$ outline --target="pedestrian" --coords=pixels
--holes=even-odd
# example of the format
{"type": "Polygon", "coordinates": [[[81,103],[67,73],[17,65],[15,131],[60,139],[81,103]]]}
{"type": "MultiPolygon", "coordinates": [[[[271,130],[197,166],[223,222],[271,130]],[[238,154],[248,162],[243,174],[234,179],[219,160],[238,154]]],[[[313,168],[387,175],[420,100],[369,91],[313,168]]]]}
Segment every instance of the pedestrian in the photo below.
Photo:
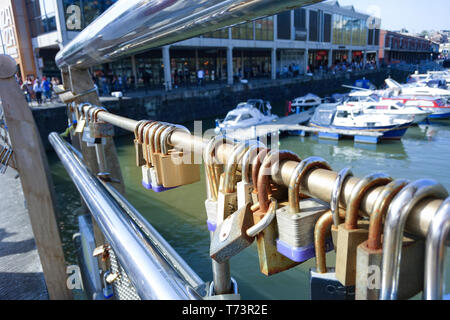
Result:
{"type": "Polygon", "coordinates": [[[38,79],[36,79],[36,80],[33,87],[34,92],[35,92],[37,104],[40,105],[42,102],[42,93],[43,91],[40,80],[38,79]]]}
{"type": "Polygon", "coordinates": [[[32,102],[31,101],[31,93],[28,88],[28,81],[26,80],[22,83],[21,87],[21,91],[22,90],[28,103],[32,102]]]}
{"type": "Polygon", "coordinates": [[[51,101],[52,91],[51,84],[49,80],[45,77],[43,77],[42,86],[44,96],[46,100],[47,101],[51,101]]]}
{"type": "Polygon", "coordinates": [[[203,69],[199,69],[201,70],[198,70],[197,74],[198,82],[198,86],[203,86],[204,73],[203,69]]]}

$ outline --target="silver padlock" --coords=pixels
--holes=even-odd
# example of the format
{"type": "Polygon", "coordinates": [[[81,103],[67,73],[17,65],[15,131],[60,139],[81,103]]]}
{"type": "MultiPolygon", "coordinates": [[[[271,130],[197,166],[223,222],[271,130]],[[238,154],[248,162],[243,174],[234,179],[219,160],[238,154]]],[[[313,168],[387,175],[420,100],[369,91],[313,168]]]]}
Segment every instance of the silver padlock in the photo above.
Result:
{"type": "MultiPolygon", "coordinates": [[[[329,170],[332,169],[324,159],[317,157],[310,157],[300,162],[295,169],[291,177],[289,188],[289,206],[284,206],[277,210],[277,218],[279,239],[277,239],[277,251],[295,262],[303,262],[315,257],[314,242],[314,230],[316,223],[320,216],[330,209],[327,204],[312,198],[300,200],[300,187],[306,174],[312,170],[319,168],[329,170]]],[[[332,249],[331,236],[327,243],[327,251],[332,249]]]]}
{"type": "Polygon", "coordinates": [[[113,287],[109,282],[108,284],[107,279],[111,272],[107,271],[103,274],[103,287],[102,292],[103,290],[103,296],[105,299],[109,299],[113,297],[114,295],[113,287]]]}
{"type": "MultiPolygon", "coordinates": [[[[444,199],[448,196],[447,190],[440,184],[434,180],[422,179],[409,184],[400,191],[392,202],[389,208],[384,227],[383,249],[381,279],[381,285],[380,300],[395,300],[399,298],[399,286],[400,266],[402,259],[402,251],[405,249],[402,244],[404,230],[407,219],[414,206],[424,199],[430,197],[444,199]]],[[[422,251],[418,249],[417,256],[422,252],[422,259],[420,264],[423,268],[424,247],[422,251]]],[[[409,292],[405,292],[408,296],[417,294],[416,287],[409,292]]],[[[424,276],[423,272],[420,274],[413,275],[418,279],[423,281],[424,276]]]]}

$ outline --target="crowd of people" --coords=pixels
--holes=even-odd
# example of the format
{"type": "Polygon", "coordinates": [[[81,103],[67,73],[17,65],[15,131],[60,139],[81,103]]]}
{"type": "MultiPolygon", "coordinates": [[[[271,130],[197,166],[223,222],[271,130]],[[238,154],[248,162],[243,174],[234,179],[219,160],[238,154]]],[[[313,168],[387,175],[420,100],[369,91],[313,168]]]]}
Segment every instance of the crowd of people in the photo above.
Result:
{"type": "Polygon", "coordinates": [[[60,84],[60,80],[56,77],[49,78],[45,76],[41,78],[28,77],[24,80],[17,78],[16,79],[22,90],[28,103],[35,102],[39,105],[47,102],[51,102],[55,99],[54,92],[53,88],[60,84]]]}

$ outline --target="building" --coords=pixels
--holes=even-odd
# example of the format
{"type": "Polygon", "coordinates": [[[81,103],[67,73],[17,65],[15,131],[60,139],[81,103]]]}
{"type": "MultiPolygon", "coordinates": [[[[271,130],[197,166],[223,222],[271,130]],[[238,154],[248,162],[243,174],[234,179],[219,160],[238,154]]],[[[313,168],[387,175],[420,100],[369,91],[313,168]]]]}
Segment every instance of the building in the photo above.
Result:
{"type": "Polygon", "coordinates": [[[432,59],[432,42],[423,38],[403,33],[384,30],[381,30],[380,37],[380,60],[385,64],[389,64],[403,62],[415,64],[432,59]]]}
{"type": "MultiPolygon", "coordinates": [[[[340,62],[356,62],[362,65],[368,60],[377,62],[379,44],[380,20],[358,12],[351,6],[341,6],[338,1],[328,1],[293,10],[203,35],[117,61],[92,68],[93,73],[97,79],[105,78],[111,82],[117,77],[121,77],[125,86],[165,87],[180,86],[196,83],[198,69],[204,70],[204,81],[209,82],[222,82],[230,84],[239,79],[275,78],[325,70],[340,62]]],[[[26,9],[26,17],[23,23],[28,27],[37,76],[55,76],[59,74],[54,61],[54,57],[60,48],[76,37],[78,33],[116,1],[114,0],[18,0],[26,9]]]]}
{"type": "Polygon", "coordinates": [[[450,42],[448,42],[440,45],[439,52],[442,57],[446,59],[450,57],[450,42]]]}

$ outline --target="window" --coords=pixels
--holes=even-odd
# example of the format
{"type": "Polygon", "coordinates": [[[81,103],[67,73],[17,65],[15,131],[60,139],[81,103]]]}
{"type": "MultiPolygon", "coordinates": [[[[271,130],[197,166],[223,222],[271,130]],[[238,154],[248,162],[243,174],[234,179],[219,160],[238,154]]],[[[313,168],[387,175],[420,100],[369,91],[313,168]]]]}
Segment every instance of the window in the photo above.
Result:
{"type": "Polygon", "coordinates": [[[309,13],[309,41],[315,42],[319,41],[319,30],[318,25],[319,21],[318,16],[318,12],[316,11],[310,10],[309,13]]]}
{"type": "Polygon", "coordinates": [[[80,31],[86,27],[91,23],[97,18],[113,4],[118,0],[98,0],[94,1],[86,0],[63,0],[63,6],[65,17],[67,31],[80,31]]]}
{"type": "Polygon", "coordinates": [[[234,27],[232,27],[232,38],[234,39],[247,40],[253,40],[253,22],[248,22],[250,23],[241,24],[234,27]]]}
{"type": "Polygon", "coordinates": [[[306,41],[307,39],[306,18],[306,9],[300,9],[302,8],[294,10],[294,22],[295,36],[295,40],[306,41]]]}
{"type": "Polygon", "coordinates": [[[369,29],[368,32],[368,45],[374,45],[374,38],[373,40],[374,35],[374,31],[373,29],[369,29]]]}
{"type": "Polygon", "coordinates": [[[346,111],[338,111],[336,115],[337,118],[347,118],[348,116],[348,112],[346,111]]]}
{"type": "Polygon", "coordinates": [[[379,44],[380,33],[380,29],[375,29],[375,33],[374,31],[375,35],[374,44],[378,46],[379,44]]]}
{"type": "Polygon", "coordinates": [[[329,14],[324,14],[324,36],[323,41],[328,43],[331,42],[331,15],[329,14]]]}
{"type": "Polygon", "coordinates": [[[255,21],[255,40],[259,40],[270,41],[274,40],[274,30],[273,17],[266,17],[268,18],[260,19],[255,21]]]}
{"type": "Polygon", "coordinates": [[[241,121],[248,120],[253,118],[252,115],[248,114],[243,114],[240,119],[241,121]]]}
{"type": "Polygon", "coordinates": [[[56,23],[56,11],[53,0],[27,0],[26,4],[29,20],[31,28],[31,36],[36,37],[42,34],[52,32],[57,30],[56,23]]]}
{"type": "Polygon", "coordinates": [[[290,40],[291,38],[291,14],[289,10],[277,15],[277,26],[278,30],[277,35],[278,39],[283,39],[290,40]]]}
{"type": "Polygon", "coordinates": [[[203,35],[203,37],[208,38],[215,38],[224,39],[228,39],[229,36],[228,31],[229,30],[228,28],[224,28],[213,32],[209,32],[203,35]]]}

